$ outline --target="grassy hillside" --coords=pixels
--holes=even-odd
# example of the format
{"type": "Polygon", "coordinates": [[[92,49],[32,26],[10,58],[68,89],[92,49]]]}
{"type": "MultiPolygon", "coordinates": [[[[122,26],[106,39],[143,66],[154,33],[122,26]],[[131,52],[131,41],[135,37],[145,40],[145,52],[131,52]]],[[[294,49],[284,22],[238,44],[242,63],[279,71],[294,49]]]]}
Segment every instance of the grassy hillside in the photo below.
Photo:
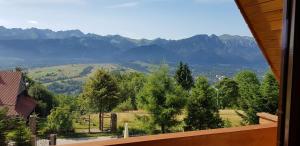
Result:
{"type": "MultiPolygon", "coordinates": [[[[49,67],[45,67],[29,69],[29,76],[35,80],[43,84],[48,87],[48,89],[56,93],[63,94],[76,95],[81,92],[83,83],[87,77],[97,69],[103,68],[109,71],[114,72],[128,72],[137,71],[141,72],[148,73],[155,69],[159,67],[159,64],[150,63],[139,61],[134,61],[134,62],[119,64],[76,64],[55,66],[49,67]]],[[[260,80],[267,69],[263,68],[252,68],[232,66],[221,65],[217,66],[197,65],[190,65],[194,77],[202,75],[207,77],[211,83],[219,81],[217,77],[216,79],[216,75],[220,75],[228,77],[232,77],[236,73],[242,70],[252,70],[256,72],[260,80]]],[[[170,69],[170,73],[174,74],[177,64],[173,64],[168,62],[170,69]]]]}
{"type": "Polygon", "coordinates": [[[100,69],[102,68],[112,72],[128,72],[135,71],[135,70],[115,64],[74,64],[70,65],[65,65],[49,67],[36,68],[28,70],[28,75],[33,79],[38,82],[39,82],[48,87],[48,89],[56,93],[65,94],[75,95],[81,92],[83,83],[95,70],[100,69]]]}

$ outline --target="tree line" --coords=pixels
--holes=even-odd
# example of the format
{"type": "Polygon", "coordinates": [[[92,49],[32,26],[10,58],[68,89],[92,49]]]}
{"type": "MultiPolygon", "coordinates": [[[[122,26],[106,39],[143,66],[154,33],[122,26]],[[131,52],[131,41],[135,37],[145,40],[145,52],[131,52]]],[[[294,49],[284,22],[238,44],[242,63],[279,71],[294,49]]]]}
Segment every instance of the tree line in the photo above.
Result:
{"type": "MultiPolygon", "coordinates": [[[[112,72],[102,69],[95,71],[85,82],[82,93],[77,96],[56,95],[47,90],[47,88],[27,77],[25,78],[29,83],[28,90],[28,94],[36,99],[38,104],[35,112],[40,117],[45,117],[47,120],[45,128],[41,131],[44,133],[50,133],[54,132],[59,133],[74,132],[73,121],[75,117],[95,113],[99,113],[99,123],[104,113],[137,110],[144,110],[150,115],[146,117],[142,117],[144,124],[150,129],[157,129],[154,127],[159,127],[159,132],[163,133],[172,132],[177,125],[182,124],[185,131],[218,128],[226,126],[226,122],[220,117],[219,110],[227,108],[235,110],[243,119],[243,124],[258,124],[257,112],[267,112],[272,114],[276,114],[278,101],[278,84],[271,71],[266,72],[261,81],[255,73],[247,70],[236,73],[232,78],[226,77],[215,83],[210,83],[205,76],[193,76],[192,71],[186,63],[180,62],[174,75],[171,75],[168,65],[163,64],[158,68],[147,74],[136,72],[112,72]],[[177,117],[184,115],[183,120],[177,117]]],[[[3,120],[0,118],[0,128],[3,120]]]]}
{"type": "Polygon", "coordinates": [[[253,71],[242,71],[238,73],[232,78],[225,78],[214,84],[210,84],[207,78],[203,76],[199,76],[194,79],[191,71],[188,65],[180,62],[174,76],[171,76],[168,66],[164,64],[149,74],[136,73],[112,74],[104,70],[99,70],[85,82],[83,93],[81,95],[82,100],[86,102],[88,107],[92,107],[92,112],[99,112],[99,119],[104,112],[109,112],[113,110],[133,110],[140,109],[148,112],[151,116],[146,121],[152,125],[158,125],[162,133],[170,132],[170,129],[180,123],[177,117],[185,112],[186,116],[184,120],[185,125],[184,130],[193,130],[215,128],[224,127],[224,121],[220,118],[219,111],[221,109],[228,108],[235,109],[238,114],[243,118],[243,124],[254,124],[258,123],[258,118],[255,113],[262,112],[267,112],[275,115],[277,111],[278,95],[278,84],[273,74],[269,71],[265,74],[261,82],[253,71]]]}

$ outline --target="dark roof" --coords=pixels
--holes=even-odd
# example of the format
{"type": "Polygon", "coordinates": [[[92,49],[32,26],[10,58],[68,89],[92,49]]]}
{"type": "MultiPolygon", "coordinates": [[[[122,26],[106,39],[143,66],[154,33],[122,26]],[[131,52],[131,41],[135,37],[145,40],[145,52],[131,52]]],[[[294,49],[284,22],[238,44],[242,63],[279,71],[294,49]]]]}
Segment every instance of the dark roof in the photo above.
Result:
{"type": "Polygon", "coordinates": [[[20,72],[12,72],[0,71],[0,107],[7,107],[8,109],[8,115],[11,116],[21,116],[25,118],[27,118],[29,115],[34,109],[36,105],[36,103],[33,98],[24,94],[23,94],[22,90],[25,90],[23,89],[19,89],[21,88],[22,80],[22,73],[20,72]]]}
{"type": "Polygon", "coordinates": [[[17,103],[16,108],[15,106],[15,110],[19,115],[25,117],[23,118],[27,118],[31,113],[34,109],[36,105],[36,101],[31,97],[27,96],[21,96],[23,97],[19,97],[17,103]]]}

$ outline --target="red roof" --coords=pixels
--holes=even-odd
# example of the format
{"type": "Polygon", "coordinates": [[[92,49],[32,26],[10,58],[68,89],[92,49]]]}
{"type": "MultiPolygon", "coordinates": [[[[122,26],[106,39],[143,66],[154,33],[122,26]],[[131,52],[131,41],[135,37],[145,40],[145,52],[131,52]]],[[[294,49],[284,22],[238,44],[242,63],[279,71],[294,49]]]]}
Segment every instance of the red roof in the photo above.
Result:
{"type": "Polygon", "coordinates": [[[34,109],[36,105],[36,102],[31,97],[23,95],[18,95],[25,89],[20,89],[21,87],[22,73],[20,72],[8,72],[0,71],[0,107],[7,107],[8,109],[8,115],[11,116],[15,116],[19,115],[25,118],[27,118],[29,115],[34,109]]]}
{"type": "Polygon", "coordinates": [[[16,72],[0,71],[0,105],[16,105],[17,95],[18,97],[19,92],[20,84],[22,77],[22,73],[20,72],[16,72]]]}

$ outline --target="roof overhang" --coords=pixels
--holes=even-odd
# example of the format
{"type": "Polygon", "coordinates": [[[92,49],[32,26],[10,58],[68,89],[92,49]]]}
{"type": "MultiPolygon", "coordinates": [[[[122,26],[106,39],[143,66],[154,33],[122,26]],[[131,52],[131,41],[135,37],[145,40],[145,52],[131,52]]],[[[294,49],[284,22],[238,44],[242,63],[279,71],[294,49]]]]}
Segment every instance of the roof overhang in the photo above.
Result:
{"type": "Polygon", "coordinates": [[[281,39],[283,19],[283,0],[235,0],[235,1],[243,16],[250,29],[258,44],[262,52],[270,66],[278,81],[280,81],[281,69],[281,52],[282,48],[281,43],[281,39]]]}

